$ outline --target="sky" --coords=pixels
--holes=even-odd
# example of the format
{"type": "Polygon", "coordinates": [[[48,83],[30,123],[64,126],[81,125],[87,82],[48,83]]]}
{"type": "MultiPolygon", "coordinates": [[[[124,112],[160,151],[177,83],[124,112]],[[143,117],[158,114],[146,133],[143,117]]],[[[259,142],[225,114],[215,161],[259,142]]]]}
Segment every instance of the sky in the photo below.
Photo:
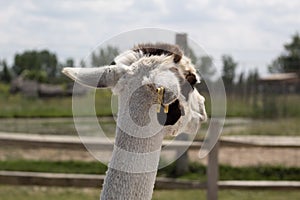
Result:
{"type": "MultiPolygon", "coordinates": [[[[25,50],[32,49],[40,50],[45,48],[56,53],[60,62],[64,62],[67,58],[72,57],[78,63],[100,44],[122,33],[133,30],[152,27],[164,30],[187,33],[190,39],[201,46],[213,60],[219,70],[221,66],[221,55],[226,54],[230,55],[239,63],[238,73],[258,69],[261,75],[267,75],[267,66],[274,59],[283,52],[283,45],[291,40],[291,36],[300,30],[300,0],[294,0],[223,0],[219,1],[213,0],[188,0],[184,1],[174,0],[155,0],[151,1],[141,0],[63,0],[9,0],[0,0],[0,59],[5,59],[12,65],[15,53],[21,53],[25,50]]],[[[133,37],[123,42],[125,43],[135,39],[134,35],[133,37]]],[[[152,33],[148,33],[147,37],[151,37],[152,33]]]]}

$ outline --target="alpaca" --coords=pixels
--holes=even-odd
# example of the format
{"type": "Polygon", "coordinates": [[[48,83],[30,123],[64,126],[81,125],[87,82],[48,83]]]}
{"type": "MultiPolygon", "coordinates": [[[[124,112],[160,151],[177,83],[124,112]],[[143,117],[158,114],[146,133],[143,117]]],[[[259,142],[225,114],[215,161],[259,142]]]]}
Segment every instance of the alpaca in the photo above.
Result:
{"type": "Polygon", "coordinates": [[[156,43],[158,44],[140,44],[116,57],[111,65],[94,68],[63,68],[63,73],[79,83],[90,87],[101,88],[111,88],[113,92],[118,95],[119,101],[119,107],[117,123],[115,143],[112,157],[107,170],[101,194],[101,200],[116,199],[144,200],[151,199],[156,177],[163,138],[166,134],[176,135],[181,132],[192,133],[198,130],[201,122],[206,120],[206,114],[204,104],[204,99],[193,86],[200,80],[194,67],[189,58],[183,55],[182,51],[177,46],[168,44],[156,43]]]}

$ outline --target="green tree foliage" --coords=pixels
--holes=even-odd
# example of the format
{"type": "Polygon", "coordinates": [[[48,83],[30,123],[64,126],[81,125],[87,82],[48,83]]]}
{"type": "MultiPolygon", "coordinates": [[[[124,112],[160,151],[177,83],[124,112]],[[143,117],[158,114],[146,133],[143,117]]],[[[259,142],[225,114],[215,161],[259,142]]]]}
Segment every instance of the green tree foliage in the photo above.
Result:
{"type": "Polygon", "coordinates": [[[284,45],[284,53],[283,53],[273,61],[269,67],[269,71],[273,73],[284,72],[295,72],[300,73],[300,37],[299,33],[296,33],[296,34],[292,36],[292,40],[291,42],[284,45]]]}
{"type": "Polygon", "coordinates": [[[55,54],[48,51],[49,50],[45,50],[39,51],[34,50],[30,51],[26,51],[20,54],[15,54],[13,69],[16,74],[19,75],[23,73],[32,74],[29,76],[33,79],[39,79],[40,75],[43,74],[42,76],[46,75],[47,79],[55,78],[58,73],[58,63],[57,58],[55,54]]]}
{"type": "Polygon", "coordinates": [[[68,67],[75,67],[75,63],[73,58],[67,58],[64,63],[59,62],[59,64],[57,66],[57,73],[55,78],[51,79],[51,81],[48,81],[48,82],[56,84],[68,83],[72,83],[72,82],[67,76],[63,75],[61,71],[62,71],[63,68],[68,67]]]}
{"type": "Polygon", "coordinates": [[[35,80],[39,82],[49,82],[47,78],[47,75],[45,71],[41,70],[40,71],[34,70],[29,70],[27,69],[22,72],[22,76],[26,79],[35,80]]]}
{"type": "Polygon", "coordinates": [[[244,78],[245,80],[244,76],[244,72],[243,72],[241,73],[240,74],[238,80],[238,85],[241,86],[245,83],[245,82],[244,78]]]}
{"type": "Polygon", "coordinates": [[[80,61],[80,67],[86,67],[86,63],[83,59],[81,60],[80,61]]]}
{"type": "Polygon", "coordinates": [[[0,78],[1,82],[8,83],[11,81],[12,77],[7,65],[6,61],[4,60],[2,61],[1,61],[2,71],[0,73],[0,78]]]}
{"type": "Polygon", "coordinates": [[[226,88],[226,85],[228,88],[232,86],[233,86],[235,75],[235,71],[238,64],[233,59],[230,55],[223,55],[222,58],[223,65],[222,78],[226,88]]]}
{"type": "Polygon", "coordinates": [[[114,59],[119,53],[119,49],[116,47],[115,47],[108,45],[108,46],[104,48],[101,48],[97,51],[99,52],[93,52],[91,58],[91,62],[92,66],[102,66],[111,64],[114,60],[114,59]]]}
{"type": "Polygon", "coordinates": [[[192,48],[188,47],[185,53],[186,56],[190,58],[192,62],[198,70],[198,71],[200,74],[201,78],[205,79],[207,81],[211,80],[211,77],[216,73],[216,69],[213,66],[213,62],[212,57],[208,56],[202,56],[198,57],[192,48]]]}
{"type": "Polygon", "coordinates": [[[74,60],[72,58],[68,58],[66,61],[65,67],[74,67],[74,60]]]}

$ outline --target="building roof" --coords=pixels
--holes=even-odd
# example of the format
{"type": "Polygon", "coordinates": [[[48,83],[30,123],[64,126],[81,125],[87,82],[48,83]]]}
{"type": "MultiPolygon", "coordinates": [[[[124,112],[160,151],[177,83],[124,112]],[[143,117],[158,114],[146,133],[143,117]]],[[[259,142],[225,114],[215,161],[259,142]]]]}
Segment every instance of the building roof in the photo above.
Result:
{"type": "Polygon", "coordinates": [[[275,74],[271,74],[267,76],[265,76],[261,78],[260,77],[260,81],[265,82],[269,81],[280,82],[286,82],[284,81],[290,82],[299,81],[299,77],[298,77],[297,73],[277,73],[275,74]]]}

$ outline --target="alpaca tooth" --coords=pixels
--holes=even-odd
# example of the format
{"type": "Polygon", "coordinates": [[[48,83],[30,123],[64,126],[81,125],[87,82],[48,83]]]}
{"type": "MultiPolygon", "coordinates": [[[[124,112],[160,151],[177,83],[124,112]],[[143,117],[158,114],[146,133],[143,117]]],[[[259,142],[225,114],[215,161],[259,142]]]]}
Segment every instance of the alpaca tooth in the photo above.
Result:
{"type": "Polygon", "coordinates": [[[158,103],[157,112],[159,113],[160,112],[160,108],[163,103],[164,88],[165,87],[160,87],[156,89],[156,90],[158,94],[158,103]]]}
{"type": "Polygon", "coordinates": [[[169,109],[169,105],[165,105],[164,108],[164,113],[168,113],[169,109]]]}

